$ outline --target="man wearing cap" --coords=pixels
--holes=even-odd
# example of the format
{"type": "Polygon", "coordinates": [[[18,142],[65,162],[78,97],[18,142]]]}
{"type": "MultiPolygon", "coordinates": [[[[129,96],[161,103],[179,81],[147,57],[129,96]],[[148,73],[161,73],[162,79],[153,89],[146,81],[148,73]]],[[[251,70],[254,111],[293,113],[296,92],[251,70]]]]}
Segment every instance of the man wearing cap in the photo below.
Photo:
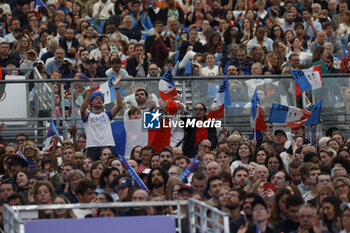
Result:
{"type": "Polygon", "coordinates": [[[95,78],[106,77],[105,72],[104,72],[98,67],[97,62],[95,59],[95,58],[92,57],[87,60],[86,65],[87,68],[84,74],[88,77],[91,78],[95,78]]]}
{"type": "Polygon", "coordinates": [[[239,232],[247,232],[251,233],[256,232],[277,233],[280,231],[274,229],[269,226],[268,221],[268,216],[269,212],[266,204],[263,199],[259,198],[252,202],[252,210],[253,220],[255,224],[253,225],[246,224],[241,226],[238,231],[239,232]]]}
{"type": "Polygon", "coordinates": [[[116,93],[117,102],[112,109],[106,112],[102,111],[103,109],[104,98],[103,94],[99,91],[92,92],[95,88],[95,84],[92,82],[90,82],[90,91],[87,95],[82,104],[81,109],[81,116],[84,123],[84,128],[86,135],[87,139],[86,144],[86,148],[88,149],[87,156],[95,160],[99,160],[100,148],[108,146],[115,146],[111,126],[111,121],[117,114],[121,110],[123,103],[119,87],[119,83],[121,79],[119,75],[113,83],[116,93]],[[90,103],[91,107],[91,113],[87,110],[90,103]]]}
{"type": "Polygon", "coordinates": [[[286,151],[286,148],[284,146],[287,140],[287,136],[285,132],[286,131],[280,130],[276,130],[274,133],[274,141],[276,145],[276,151],[279,155],[282,152],[286,151]]]}
{"type": "Polygon", "coordinates": [[[25,70],[30,69],[34,66],[34,63],[39,61],[38,57],[37,56],[37,51],[36,53],[35,49],[30,49],[26,52],[25,52],[24,56],[21,61],[20,64],[21,62],[20,68],[25,70]]]}

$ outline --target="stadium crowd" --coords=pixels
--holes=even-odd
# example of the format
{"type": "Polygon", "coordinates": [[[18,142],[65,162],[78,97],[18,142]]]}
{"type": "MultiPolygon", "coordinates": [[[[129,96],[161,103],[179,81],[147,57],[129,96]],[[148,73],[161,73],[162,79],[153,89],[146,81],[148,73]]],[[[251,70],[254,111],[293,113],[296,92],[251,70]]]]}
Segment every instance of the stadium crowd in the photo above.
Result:
{"type": "MultiPolygon", "coordinates": [[[[76,115],[82,119],[76,126],[84,126],[84,133],[71,124],[71,138],[64,140],[54,136],[46,149],[39,148],[26,134],[17,134],[15,144],[0,139],[0,213],[4,205],[125,202],[196,199],[209,203],[230,215],[230,232],[316,232],[350,232],[350,139],[345,137],[334,127],[327,129],[324,137],[311,140],[305,136],[304,128],[294,129],[290,138],[284,130],[273,130],[273,124],[268,122],[261,141],[250,140],[238,130],[228,131],[225,127],[219,132],[214,128],[194,127],[174,132],[174,141],[157,150],[151,145],[133,147],[127,158],[130,165],[147,186],[149,193],[142,189],[111,149],[115,145],[110,124],[113,118],[124,109],[124,119],[139,120],[142,112],[165,106],[145,83],[136,82],[126,92],[131,95],[122,97],[119,81],[127,77],[160,77],[170,68],[173,74],[195,76],[289,74],[289,70],[308,68],[320,64],[322,73],[350,73],[350,14],[348,1],[340,0],[206,0],[152,0],[148,1],[102,0],[50,0],[46,1],[0,0],[0,67],[29,69],[35,66],[44,79],[79,78],[85,76],[91,80],[90,87],[81,82],[64,84],[64,90],[55,82],[55,117],[62,117],[61,104],[65,107],[65,116],[76,115]],[[113,83],[117,101],[109,110],[104,111],[104,96],[99,92],[86,92],[95,88],[94,82],[103,77],[109,77],[114,73],[117,77],[113,83]],[[182,182],[179,177],[194,158],[201,160],[200,165],[182,182]],[[71,102],[71,89],[74,89],[74,102],[71,102]],[[37,2],[41,2],[46,6],[37,7],[37,2]],[[78,112],[71,112],[72,104],[78,112]],[[17,155],[19,150],[26,158],[17,155]],[[61,99],[62,90],[66,95],[61,99]]],[[[187,209],[130,207],[125,209],[110,208],[40,211],[40,218],[78,218],[172,214],[181,211],[184,233],[188,230],[187,209]]],[[[282,86],[287,90],[291,88],[283,79],[275,82],[266,78],[262,83],[240,80],[230,80],[231,99],[249,102],[256,87],[261,97],[290,106],[293,98],[301,96],[301,92],[287,94],[277,89],[282,86]]],[[[315,93],[316,98],[322,95],[326,108],[338,103],[348,112],[350,108],[350,83],[328,78],[324,86],[315,93]]],[[[193,104],[193,117],[198,121],[205,121],[208,111],[204,103],[193,104]]],[[[177,96],[178,110],[182,114],[190,112],[177,96]]],[[[17,75],[18,71],[2,71],[2,75],[17,75]]],[[[0,229],[4,227],[0,214],[0,229]]]]}

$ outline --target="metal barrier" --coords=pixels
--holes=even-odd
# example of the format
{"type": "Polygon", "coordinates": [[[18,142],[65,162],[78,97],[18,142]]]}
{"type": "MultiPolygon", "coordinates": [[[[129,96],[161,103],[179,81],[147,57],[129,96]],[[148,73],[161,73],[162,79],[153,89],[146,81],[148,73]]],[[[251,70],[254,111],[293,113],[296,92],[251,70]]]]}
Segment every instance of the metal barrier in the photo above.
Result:
{"type": "MultiPolygon", "coordinates": [[[[54,80],[41,78],[39,73],[34,67],[33,74],[34,79],[29,79],[20,81],[12,80],[0,80],[0,84],[5,83],[25,83],[33,85],[33,101],[31,114],[26,118],[0,119],[0,121],[8,122],[15,121],[27,121],[29,126],[17,128],[9,128],[5,127],[4,132],[19,131],[34,132],[34,140],[39,146],[44,140],[49,119],[53,119],[61,123],[58,128],[66,139],[68,134],[67,122],[73,122],[74,125],[81,118],[78,114],[69,117],[65,116],[63,100],[59,107],[62,114],[62,117],[56,117],[55,114],[53,83],[58,83],[61,88],[60,99],[64,99],[63,85],[66,83],[84,82],[84,80],[74,79],[60,79],[54,80]]],[[[232,106],[225,110],[225,116],[223,121],[229,129],[239,128],[245,134],[251,133],[249,114],[244,110],[247,103],[251,102],[252,91],[264,81],[268,79],[278,93],[288,94],[290,101],[289,106],[296,106],[294,81],[290,75],[262,75],[260,76],[232,76],[228,77],[231,86],[230,90],[233,91],[238,81],[245,86],[244,95],[234,92],[231,96],[232,106]],[[278,81],[278,83],[273,84],[274,81],[278,81]]],[[[181,95],[184,103],[191,107],[192,104],[201,102],[210,107],[214,98],[218,87],[225,77],[207,77],[185,76],[183,77],[174,77],[178,90],[182,91],[181,95]]],[[[332,96],[331,106],[323,106],[324,111],[322,111],[323,125],[329,126],[340,125],[344,125],[342,132],[346,132],[349,130],[344,126],[350,121],[347,110],[339,92],[332,96]]],[[[158,84],[159,78],[127,78],[122,80],[121,85],[126,97],[133,94],[135,90],[141,87],[145,88],[149,93],[153,93],[155,97],[159,99],[158,84]]],[[[328,74],[323,76],[324,80],[329,79],[338,83],[340,88],[346,88],[349,74],[328,74]]],[[[274,102],[279,103],[273,98],[267,97],[262,100],[267,117],[269,113],[269,109],[274,102]]],[[[75,90],[71,87],[71,103],[73,113],[79,110],[75,104],[74,95],[75,90]]],[[[317,101],[320,97],[330,97],[322,93],[318,93],[313,96],[313,101],[317,101]]],[[[106,78],[98,78],[93,81],[102,82],[107,80],[106,78]]],[[[120,120],[123,115],[122,111],[114,120],[120,120]]],[[[13,136],[7,138],[13,140],[13,136]]],[[[112,107],[107,105],[107,109],[112,107]]],[[[159,101],[162,107],[162,101],[159,101]]]]}
{"type": "Polygon", "coordinates": [[[27,221],[38,219],[40,210],[74,209],[111,208],[139,207],[160,206],[176,206],[178,211],[176,211],[177,232],[182,233],[182,228],[180,207],[183,206],[188,205],[188,210],[189,230],[191,233],[195,233],[200,229],[202,233],[211,232],[218,232],[229,233],[229,219],[228,214],[221,211],[214,207],[192,198],[188,200],[176,201],[161,201],[139,202],[123,202],[105,203],[83,204],[38,205],[18,206],[10,206],[6,204],[4,206],[4,231],[7,233],[25,233],[24,226],[27,221]]]}

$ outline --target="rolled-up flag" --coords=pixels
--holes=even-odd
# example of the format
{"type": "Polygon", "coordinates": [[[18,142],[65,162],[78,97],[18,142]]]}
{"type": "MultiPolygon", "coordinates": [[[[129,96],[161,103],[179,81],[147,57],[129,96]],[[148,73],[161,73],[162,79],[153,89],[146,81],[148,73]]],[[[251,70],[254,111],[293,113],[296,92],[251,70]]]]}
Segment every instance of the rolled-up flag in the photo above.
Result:
{"type": "Polygon", "coordinates": [[[122,164],[127,171],[129,172],[130,176],[131,176],[135,179],[142,189],[143,189],[147,192],[149,193],[149,191],[148,189],[141,179],[138,175],[129,164],[125,158],[124,156],[118,155],[117,155],[122,164]]]}
{"type": "Polygon", "coordinates": [[[181,181],[185,181],[185,180],[189,174],[193,172],[196,167],[200,164],[200,161],[196,158],[193,159],[193,160],[186,169],[180,176],[181,177],[179,177],[181,181]]]}

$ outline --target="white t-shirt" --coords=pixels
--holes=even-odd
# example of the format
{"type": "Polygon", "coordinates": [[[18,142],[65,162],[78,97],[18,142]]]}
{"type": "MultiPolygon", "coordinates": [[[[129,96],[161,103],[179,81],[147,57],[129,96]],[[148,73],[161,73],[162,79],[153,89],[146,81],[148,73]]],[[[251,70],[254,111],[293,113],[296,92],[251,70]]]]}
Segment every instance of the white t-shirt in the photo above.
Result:
{"type": "Polygon", "coordinates": [[[243,164],[241,160],[237,160],[233,162],[230,167],[231,173],[232,174],[236,168],[240,166],[248,168],[248,164],[243,164]]]}
{"type": "Polygon", "coordinates": [[[203,75],[206,76],[217,76],[219,73],[219,66],[215,65],[213,69],[210,69],[208,66],[203,68],[202,71],[203,75]]]}
{"type": "Polygon", "coordinates": [[[86,141],[86,148],[93,147],[115,146],[111,126],[111,121],[113,118],[110,110],[106,112],[94,113],[89,113],[87,118],[84,122],[84,128],[86,135],[87,140],[86,141]]]}

